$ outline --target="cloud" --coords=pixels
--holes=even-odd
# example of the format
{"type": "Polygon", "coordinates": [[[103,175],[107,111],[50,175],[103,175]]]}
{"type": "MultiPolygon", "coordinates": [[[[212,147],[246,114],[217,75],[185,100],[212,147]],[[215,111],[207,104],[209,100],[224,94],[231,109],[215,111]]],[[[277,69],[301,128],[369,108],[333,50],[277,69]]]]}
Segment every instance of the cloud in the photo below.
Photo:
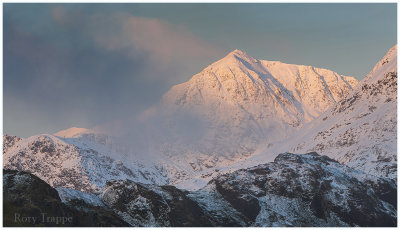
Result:
{"type": "Polygon", "coordinates": [[[63,26],[79,27],[83,33],[89,34],[98,45],[110,51],[119,52],[128,52],[131,56],[147,55],[153,60],[164,64],[168,64],[177,60],[181,61],[189,58],[193,60],[221,56],[225,53],[219,47],[207,42],[196,36],[185,27],[177,25],[155,18],[138,17],[131,14],[115,12],[107,15],[96,13],[89,13],[70,10],[58,5],[52,9],[52,16],[55,21],[63,26]]]}
{"type": "Polygon", "coordinates": [[[52,8],[51,13],[53,19],[60,23],[63,23],[69,20],[68,19],[67,13],[62,6],[57,6],[52,8]]]}
{"type": "Polygon", "coordinates": [[[188,29],[157,19],[143,18],[121,13],[102,14],[83,8],[68,8],[63,4],[49,9],[50,14],[41,13],[37,20],[31,21],[4,16],[4,117],[5,131],[12,134],[26,136],[44,132],[50,133],[73,126],[82,126],[88,128],[114,120],[134,116],[159,101],[161,97],[171,86],[187,80],[194,74],[223,55],[217,48],[192,34],[188,29]],[[38,114],[35,118],[29,114],[38,114]],[[24,131],[22,127],[27,127],[24,131]]]}
{"type": "Polygon", "coordinates": [[[122,33],[116,36],[102,36],[97,38],[97,41],[101,44],[112,50],[130,49],[133,51],[140,50],[150,53],[151,58],[164,62],[168,62],[174,59],[178,59],[183,60],[187,58],[202,58],[215,56],[219,54],[218,48],[211,45],[200,39],[191,33],[186,29],[182,27],[176,26],[167,22],[156,19],[143,18],[130,15],[120,15],[122,33]]]}

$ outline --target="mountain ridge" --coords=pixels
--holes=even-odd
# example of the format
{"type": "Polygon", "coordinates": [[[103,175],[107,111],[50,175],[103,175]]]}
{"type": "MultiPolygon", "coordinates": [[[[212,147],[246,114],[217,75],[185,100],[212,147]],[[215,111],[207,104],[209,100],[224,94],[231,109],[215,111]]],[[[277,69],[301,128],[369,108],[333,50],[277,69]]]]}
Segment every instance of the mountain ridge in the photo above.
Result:
{"type": "MultiPolygon", "coordinates": [[[[297,91],[301,90],[300,85],[296,86],[290,83],[295,80],[299,80],[298,85],[307,80],[321,79],[321,82],[305,82],[316,85],[321,86],[330,90],[329,86],[333,86],[335,79],[343,91],[326,92],[329,96],[328,102],[332,100],[335,102],[346,93],[347,88],[351,88],[359,82],[355,78],[343,76],[329,70],[310,66],[290,64],[274,61],[258,60],[239,50],[234,50],[223,58],[207,67],[202,71],[194,76],[188,81],[172,87],[162,98],[167,101],[172,99],[174,103],[179,103],[179,99],[175,99],[170,97],[179,97],[184,86],[189,87],[194,91],[219,86],[217,89],[221,95],[228,97],[234,101],[246,100],[262,101],[261,97],[256,99],[258,90],[263,90],[253,86],[264,86],[263,95],[267,96],[270,94],[281,101],[285,101],[281,94],[297,100],[297,104],[303,100],[297,91]],[[301,71],[307,74],[313,74],[310,77],[302,75],[301,71]],[[323,76],[328,74],[329,77],[323,76]],[[280,71],[278,69],[285,69],[280,71]]],[[[209,94],[209,98],[219,94],[209,92],[205,92],[209,94]]],[[[319,104],[313,107],[328,107],[331,103],[328,106],[319,104]]],[[[191,99],[197,102],[196,97],[195,93],[191,99]]],[[[199,96],[204,99],[204,93],[199,96]]],[[[308,112],[313,115],[316,112],[308,112]]],[[[185,96],[190,94],[186,91],[185,96]]],[[[304,94],[303,97],[308,97],[304,94]]]]}
{"type": "MultiPolygon", "coordinates": [[[[127,178],[132,178],[129,174],[134,174],[141,181],[147,182],[151,181],[157,184],[179,184],[204,173],[215,173],[218,168],[226,167],[251,157],[261,144],[274,142],[285,138],[345,95],[358,82],[353,78],[343,76],[329,70],[312,67],[258,60],[239,50],[235,50],[220,60],[210,65],[186,82],[173,87],[163,97],[158,104],[146,111],[137,121],[122,125],[125,130],[118,134],[129,142],[127,148],[119,146],[120,142],[114,140],[114,134],[105,135],[97,131],[74,127],[56,133],[67,146],[74,146],[78,149],[73,153],[85,160],[81,164],[108,171],[113,171],[118,160],[127,168],[134,172],[112,172],[127,178]],[[97,156],[110,157],[111,161],[97,160],[97,156]],[[124,131],[128,132],[124,138],[124,131]]],[[[26,155],[30,151],[28,147],[4,155],[16,154],[22,152],[26,155]]],[[[5,166],[22,167],[20,162],[5,162],[5,166]]],[[[105,183],[101,176],[94,173],[94,180],[105,183]]],[[[87,182],[91,184],[93,180],[89,178],[87,182]]],[[[86,167],[78,167],[86,171],[86,167]]]]}

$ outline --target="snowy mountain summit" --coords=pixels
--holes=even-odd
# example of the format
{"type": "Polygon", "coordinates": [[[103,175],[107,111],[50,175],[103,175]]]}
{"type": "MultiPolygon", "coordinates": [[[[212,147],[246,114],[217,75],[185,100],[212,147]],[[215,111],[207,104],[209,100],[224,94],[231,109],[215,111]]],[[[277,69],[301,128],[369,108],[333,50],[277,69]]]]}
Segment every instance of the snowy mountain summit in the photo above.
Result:
{"type": "MultiPolygon", "coordinates": [[[[258,60],[239,50],[234,50],[225,57],[209,66],[186,82],[175,86],[164,96],[164,102],[169,102],[186,107],[193,107],[199,105],[205,105],[218,110],[225,109],[224,105],[236,107],[253,115],[254,120],[261,122],[267,118],[278,115],[286,123],[290,126],[296,127],[313,119],[347,94],[358,82],[355,78],[343,76],[329,70],[308,66],[288,64],[275,61],[258,60]]],[[[224,113],[227,118],[228,113],[224,113]]]]}
{"type": "Polygon", "coordinates": [[[258,60],[239,50],[234,50],[222,59],[212,64],[186,82],[172,87],[164,96],[160,104],[151,109],[147,115],[167,113],[165,122],[162,126],[169,130],[167,137],[159,139],[158,143],[162,143],[159,151],[171,156],[180,155],[173,161],[181,164],[190,164],[195,171],[199,171],[218,166],[225,166],[248,157],[253,154],[260,144],[271,143],[284,139],[306,123],[312,120],[342,98],[358,83],[355,78],[344,76],[330,70],[308,66],[287,64],[276,61],[258,60]],[[181,138],[186,137],[188,133],[195,134],[195,141],[187,141],[181,138]],[[188,125],[181,127],[184,120],[189,120],[188,125]],[[187,115],[190,119],[184,119],[182,114],[187,115]]]}
{"type": "Polygon", "coordinates": [[[84,128],[72,127],[65,130],[61,130],[61,131],[55,133],[54,136],[56,136],[64,138],[70,138],[78,136],[84,134],[92,133],[92,131],[88,129],[84,128]]]}

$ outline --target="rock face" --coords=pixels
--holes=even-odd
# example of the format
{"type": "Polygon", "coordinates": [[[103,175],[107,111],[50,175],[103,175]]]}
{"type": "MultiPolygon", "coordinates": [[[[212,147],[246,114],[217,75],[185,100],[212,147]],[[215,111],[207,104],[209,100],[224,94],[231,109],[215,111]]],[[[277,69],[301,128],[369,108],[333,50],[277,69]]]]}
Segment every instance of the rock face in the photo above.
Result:
{"type": "Polygon", "coordinates": [[[292,141],[292,151],[303,153],[310,151],[316,151],[335,159],[351,167],[362,170],[367,173],[383,177],[397,179],[397,45],[388,51],[386,55],[380,60],[369,74],[355,87],[353,91],[322,115],[299,131],[297,137],[292,141]]]}
{"type": "Polygon", "coordinates": [[[233,173],[223,175],[213,179],[205,188],[188,195],[198,201],[201,206],[216,218],[223,213],[228,212],[227,215],[241,219],[245,226],[396,226],[397,220],[396,210],[397,204],[397,189],[393,181],[383,179],[368,175],[345,166],[325,156],[321,156],[315,153],[309,153],[304,155],[286,153],[278,155],[274,162],[247,169],[239,170],[233,173]]]}
{"type": "Polygon", "coordinates": [[[101,199],[121,217],[132,226],[151,226],[155,227],[166,226],[178,227],[201,226],[213,226],[209,216],[200,208],[196,202],[186,196],[186,194],[173,186],[159,186],[140,184],[128,180],[124,181],[109,181],[100,194],[101,199]]]}
{"type": "Polygon", "coordinates": [[[85,227],[95,227],[130,226],[112,212],[103,207],[96,206],[86,203],[81,200],[74,200],[73,205],[69,206],[65,205],[61,200],[56,189],[55,189],[37,177],[29,173],[10,170],[3,170],[3,222],[5,227],[29,227],[33,226],[38,227],[72,227],[76,226],[85,227]]]}
{"type": "Polygon", "coordinates": [[[16,136],[3,135],[3,153],[7,152],[9,148],[13,147],[18,142],[23,139],[16,136]]]}

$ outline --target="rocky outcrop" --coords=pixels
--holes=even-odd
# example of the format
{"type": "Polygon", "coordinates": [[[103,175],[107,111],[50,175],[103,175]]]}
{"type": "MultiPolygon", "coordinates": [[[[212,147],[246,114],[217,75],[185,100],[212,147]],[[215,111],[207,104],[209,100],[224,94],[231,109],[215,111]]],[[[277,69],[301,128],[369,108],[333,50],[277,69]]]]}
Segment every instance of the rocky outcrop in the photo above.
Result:
{"type": "Polygon", "coordinates": [[[191,199],[182,191],[172,186],[158,186],[135,183],[129,180],[123,181],[109,181],[103,189],[100,196],[104,203],[112,209],[127,222],[133,226],[151,226],[155,227],[166,226],[178,227],[201,226],[212,226],[212,221],[208,215],[200,208],[196,202],[191,199]]]}
{"type": "Polygon", "coordinates": [[[218,209],[209,204],[222,202],[212,197],[221,197],[233,210],[242,214],[242,221],[248,226],[379,226],[396,226],[397,188],[393,181],[375,177],[347,167],[325,156],[321,156],[315,153],[310,153],[303,155],[286,153],[278,155],[273,162],[223,175],[212,180],[205,188],[193,193],[191,197],[198,200],[201,206],[210,212],[217,213],[218,209]],[[209,201],[203,197],[210,197],[209,201]]]}
{"type": "Polygon", "coordinates": [[[15,144],[21,140],[22,139],[16,136],[4,135],[3,136],[3,153],[7,152],[9,148],[13,147],[15,144]]]}
{"type": "Polygon", "coordinates": [[[64,204],[61,200],[56,189],[53,188],[45,182],[34,175],[26,172],[21,172],[13,170],[3,170],[3,223],[5,227],[73,227],[77,226],[82,227],[101,227],[124,226],[130,226],[111,211],[104,207],[94,206],[81,200],[73,200],[70,205],[64,204]]]}

